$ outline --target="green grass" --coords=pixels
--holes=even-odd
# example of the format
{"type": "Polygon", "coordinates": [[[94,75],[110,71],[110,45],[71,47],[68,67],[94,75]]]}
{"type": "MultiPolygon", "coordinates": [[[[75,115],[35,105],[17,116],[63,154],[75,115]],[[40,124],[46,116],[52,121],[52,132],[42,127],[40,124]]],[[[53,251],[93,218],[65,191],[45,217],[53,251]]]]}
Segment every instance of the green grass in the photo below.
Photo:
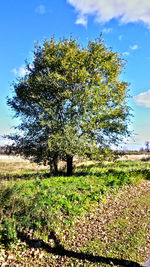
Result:
{"type": "MultiPolygon", "coordinates": [[[[76,239],[79,233],[76,230],[76,222],[81,219],[87,218],[95,210],[104,203],[108,195],[111,195],[113,199],[126,185],[134,185],[138,184],[144,179],[150,179],[150,161],[144,162],[139,161],[135,162],[120,162],[103,164],[95,164],[91,166],[85,166],[74,171],[74,176],[68,177],[62,175],[58,177],[50,177],[46,170],[37,171],[27,170],[12,174],[12,173],[1,172],[0,195],[0,229],[1,245],[9,246],[17,241],[16,229],[21,232],[24,228],[27,232],[32,229],[34,238],[41,238],[48,243],[48,237],[51,231],[57,232],[61,240],[61,244],[69,248],[64,239],[64,235],[69,231],[68,237],[70,241],[75,235],[76,239]]],[[[144,256],[137,256],[136,250],[138,251],[146,244],[148,219],[149,217],[140,218],[137,225],[136,220],[135,211],[144,210],[144,214],[146,214],[144,207],[150,206],[150,201],[148,202],[148,193],[142,196],[135,198],[131,201],[127,200],[128,204],[119,216],[111,218],[110,222],[104,225],[105,237],[109,238],[109,243],[96,237],[91,242],[89,237],[80,250],[85,253],[94,253],[109,257],[123,257],[127,259],[132,259],[141,262],[144,256]],[[128,222],[131,220],[134,227],[128,222]],[[131,247],[133,252],[131,254],[131,247]]],[[[76,249],[76,243],[71,248],[76,249]]]]}

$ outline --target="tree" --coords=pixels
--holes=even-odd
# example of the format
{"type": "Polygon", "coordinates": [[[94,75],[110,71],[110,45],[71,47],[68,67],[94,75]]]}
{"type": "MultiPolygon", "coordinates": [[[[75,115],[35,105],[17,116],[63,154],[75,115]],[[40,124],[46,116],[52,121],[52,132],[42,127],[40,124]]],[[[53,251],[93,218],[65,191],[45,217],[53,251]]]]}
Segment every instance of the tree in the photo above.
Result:
{"type": "Polygon", "coordinates": [[[77,40],[71,37],[68,39],[63,39],[58,42],[53,38],[44,42],[43,46],[36,45],[34,49],[34,59],[32,64],[26,63],[26,75],[13,84],[14,92],[13,97],[8,99],[8,104],[15,112],[16,116],[21,117],[22,123],[18,126],[19,130],[18,134],[9,136],[14,142],[18,151],[27,157],[31,158],[37,162],[46,162],[50,165],[50,169],[57,171],[57,163],[59,158],[67,160],[67,174],[72,175],[72,163],[74,155],[84,155],[92,158],[100,157],[100,153],[108,150],[112,144],[118,144],[122,137],[128,134],[127,126],[129,111],[126,101],[128,94],[128,84],[120,80],[119,76],[124,66],[124,62],[117,53],[106,47],[101,37],[93,41],[89,41],[86,47],[82,47],[77,40]]]}
{"type": "Polygon", "coordinates": [[[148,152],[150,151],[149,145],[149,141],[146,141],[145,144],[147,153],[148,152]]]}

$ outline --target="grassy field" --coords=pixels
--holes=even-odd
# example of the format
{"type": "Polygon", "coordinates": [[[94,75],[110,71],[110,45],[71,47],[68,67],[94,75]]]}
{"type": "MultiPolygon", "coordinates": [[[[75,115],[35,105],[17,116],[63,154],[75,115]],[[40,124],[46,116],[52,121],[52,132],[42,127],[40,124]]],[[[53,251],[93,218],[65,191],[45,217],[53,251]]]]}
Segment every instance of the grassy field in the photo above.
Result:
{"type": "Polygon", "coordinates": [[[110,163],[100,164],[92,162],[81,164],[76,168],[72,177],[67,177],[62,172],[60,177],[50,177],[48,170],[44,166],[39,167],[24,161],[9,160],[0,159],[0,264],[4,264],[3,266],[38,266],[140,266],[146,259],[148,255],[150,247],[149,223],[150,219],[150,160],[124,161],[118,161],[114,163],[110,163]]]}

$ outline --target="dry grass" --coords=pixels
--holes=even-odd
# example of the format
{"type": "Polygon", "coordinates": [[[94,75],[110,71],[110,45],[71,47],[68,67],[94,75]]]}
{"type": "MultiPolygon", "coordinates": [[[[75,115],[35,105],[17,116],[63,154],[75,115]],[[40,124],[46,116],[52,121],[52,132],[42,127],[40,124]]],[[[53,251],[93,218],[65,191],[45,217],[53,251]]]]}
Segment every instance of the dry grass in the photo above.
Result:
{"type": "Polygon", "coordinates": [[[140,155],[125,155],[120,157],[121,160],[135,160],[136,161],[137,160],[150,159],[150,155],[142,154],[140,155]]]}
{"type": "Polygon", "coordinates": [[[29,160],[25,160],[25,159],[18,156],[19,157],[15,156],[0,155],[0,173],[16,173],[27,170],[34,171],[44,170],[48,168],[48,167],[43,165],[39,165],[35,163],[30,162],[29,160]]]}

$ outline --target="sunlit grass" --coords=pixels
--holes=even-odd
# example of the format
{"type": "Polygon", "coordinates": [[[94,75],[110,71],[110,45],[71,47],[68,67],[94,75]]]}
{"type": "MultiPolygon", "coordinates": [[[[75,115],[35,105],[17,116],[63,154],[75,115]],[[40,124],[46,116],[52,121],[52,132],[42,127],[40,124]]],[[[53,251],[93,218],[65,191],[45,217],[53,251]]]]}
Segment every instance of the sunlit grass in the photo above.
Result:
{"type": "MultiPolygon", "coordinates": [[[[48,170],[41,169],[37,171],[37,168],[19,168],[14,172],[1,162],[0,167],[0,207],[1,223],[0,228],[1,244],[9,245],[17,241],[16,228],[20,231],[25,228],[27,232],[32,229],[34,238],[40,237],[48,243],[48,236],[51,230],[59,234],[64,246],[68,246],[64,241],[64,235],[69,231],[68,237],[71,243],[75,235],[78,238],[78,228],[76,224],[79,218],[88,224],[87,217],[104,204],[108,195],[113,195],[112,200],[122,190],[127,190],[126,186],[140,184],[145,179],[150,179],[150,161],[118,161],[101,164],[94,162],[83,163],[82,167],[74,169],[74,176],[68,177],[62,171],[60,176],[56,177],[50,176],[48,170]]],[[[87,240],[84,244],[80,246],[80,251],[87,253],[95,253],[95,255],[102,255],[108,257],[121,257],[142,262],[143,258],[143,252],[138,254],[136,250],[140,251],[146,244],[149,218],[148,207],[150,204],[149,191],[142,196],[136,197],[136,193],[133,199],[128,198],[128,190],[123,201],[127,201],[127,204],[118,217],[111,218],[110,222],[103,226],[103,231],[105,232],[106,240],[101,239],[97,236],[91,241],[87,234],[87,240]],[[142,209],[144,213],[144,217],[140,217],[137,222],[136,212],[141,214],[142,209]]],[[[75,249],[76,245],[72,245],[72,249],[75,249]]],[[[14,168],[18,168],[16,164],[14,168]]]]}

